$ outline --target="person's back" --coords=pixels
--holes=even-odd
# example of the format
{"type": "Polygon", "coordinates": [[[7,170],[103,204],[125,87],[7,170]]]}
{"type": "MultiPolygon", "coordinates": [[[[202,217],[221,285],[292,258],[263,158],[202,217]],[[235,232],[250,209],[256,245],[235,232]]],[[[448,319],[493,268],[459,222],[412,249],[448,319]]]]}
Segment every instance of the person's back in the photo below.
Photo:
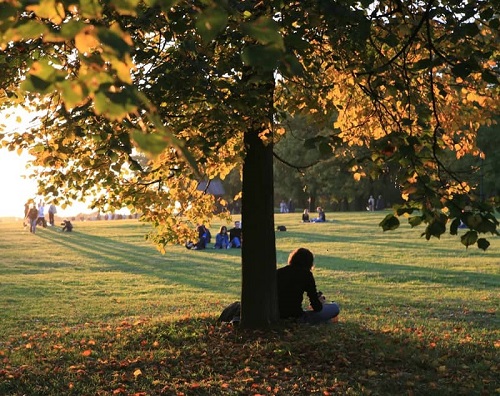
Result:
{"type": "Polygon", "coordinates": [[[302,248],[298,248],[291,252],[288,259],[288,265],[277,270],[277,282],[278,306],[281,319],[294,318],[302,322],[315,324],[329,321],[337,316],[340,310],[338,304],[334,303],[326,303],[326,299],[322,294],[317,292],[314,278],[312,271],[314,264],[314,255],[308,249],[302,248]],[[309,297],[310,309],[304,311],[302,306],[304,292],[309,297]]]}
{"type": "Polygon", "coordinates": [[[304,268],[287,265],[277,270],[278,300],[279,309],[281,318],[300,318],[303,314],[302,304],[304,292],[306,292],[311,301],[312,305],[314,300],[313,309],[315,305],[317,310],[321,310],[321,305],[316,297],[316,288],[314,279],[311,272],[304,268]]]}
{"type": "Polygon", "coordinates": [[[38,217],[38,210],[34,207],[32,207],[28,212],[28,218],[31,220],[36,220],[38,217]]]}

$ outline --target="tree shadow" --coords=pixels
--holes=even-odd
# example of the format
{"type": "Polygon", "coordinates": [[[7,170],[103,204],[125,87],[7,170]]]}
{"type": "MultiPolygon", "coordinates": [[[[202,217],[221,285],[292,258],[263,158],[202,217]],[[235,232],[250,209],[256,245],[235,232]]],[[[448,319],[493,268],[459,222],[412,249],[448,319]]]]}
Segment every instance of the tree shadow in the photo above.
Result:
{"type": "MultiPolygon", "coordinates": [[[[53,232],[40,233],[41,238],[46,239],[48,243],[56,243],[66,248],[70,255],[77,255],[90,259],[100,265],[89,266],[86,270],[101,272],[121,271],[137,275],[145,275],[172,284],[184,284],[199,290],[215,290],[225,293],[228,280],[239,276],[239,266],[235,266],[233,256],[239,254],[235,249],[227,250],[220,254],[209,249],[198,251],[189,250],[178,247],[172,247],[171,253],[163,255],[152,246],[140,246],[141,241],[138,236],[137,241],[123,242],[119,240],[77,231],[71,233],[53,232]],[[190,256],[188,260],[185,259],[186,255],[190,256]]],[[[143,234],[139,234],[143,238],[143,234]]]]}

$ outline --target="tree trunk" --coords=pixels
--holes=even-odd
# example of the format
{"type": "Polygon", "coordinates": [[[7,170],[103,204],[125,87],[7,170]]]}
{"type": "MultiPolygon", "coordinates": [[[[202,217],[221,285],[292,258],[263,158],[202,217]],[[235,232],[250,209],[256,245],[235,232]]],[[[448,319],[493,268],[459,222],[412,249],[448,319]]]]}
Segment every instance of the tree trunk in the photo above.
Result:
{"type": "Polygon", "coordinates": [[[276,255],[274,221],[272,144],[264,145],[256,130],[245,134],[245,141],[247,152],[243,167],[242,222],[243,233],[242,254],[242,283],[241,306],[241,326],[248,328],[265,328],[278,319],[276,283],[276,255]]]}
{"type": "Polygon", "coordinates": [[[268,108],[264,109],[263,118],[256,122],[245,132],[244,139],[246,154],[243,166],[242,197],[242,224],[243,232],[242,257],[241,326],[247,328],[265,328],[279,319],[277,300],[276,273],[276,255],[274,221],[274,191],[273,168],[273,146],[270,138],[266,145],[259,136],[263,129],[271,128],[272,118],[274,83],[261,86],[268,100],[268,108]]]}

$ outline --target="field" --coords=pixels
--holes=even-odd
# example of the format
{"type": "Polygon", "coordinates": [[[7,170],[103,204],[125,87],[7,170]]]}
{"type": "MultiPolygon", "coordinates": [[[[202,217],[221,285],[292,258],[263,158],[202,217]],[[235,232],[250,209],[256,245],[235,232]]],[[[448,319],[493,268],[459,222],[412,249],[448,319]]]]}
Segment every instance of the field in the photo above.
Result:
{"type": "MultiPolygon", "coordinates": [[[[276,233],[278,267],[284,265],[291,249],[302,246],[310,248],[316,256],[314,272],[319,290],[342,306],[338,323],[316,326],[281,324],[267,331],[249,331],[217,323],[216,319],[226,305],[239,299],[241,282],[240,249],[189,251],[180,246],[169,246],[163,256],[143,238],[150,228],[136,220],[75,222],[74,233],[61,233],[57,227],[38,230],[33,236],[18,222],[0,221],[0,395],[335,395],[500,395],[500,321],[497,313],[500,301],[500,237],[488,236],[492,246],[485,252],[475,248],[465,249],[457,237],[447,235],[430,241],[420,238],[423,228],[411,229],[407,224],[392,232],[382,232],[378,225],[385,213],[328,213],[328,224],[300,224],[300,214],[276,214],[275,224],[287,226],[287,231],[276,233]]],[[[213,236],[220,224],[211,224],[213,236]]]]}

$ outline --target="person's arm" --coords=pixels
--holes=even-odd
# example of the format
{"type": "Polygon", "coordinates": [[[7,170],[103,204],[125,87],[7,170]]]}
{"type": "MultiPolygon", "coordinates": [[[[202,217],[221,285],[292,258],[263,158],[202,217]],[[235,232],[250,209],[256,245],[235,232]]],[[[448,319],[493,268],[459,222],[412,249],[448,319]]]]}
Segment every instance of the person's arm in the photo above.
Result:
{"type": "Polygon", "coordinates": [[[319,298],[318,293],[316,287],[314,278],[311,272],[309,272],[309,276],[307,278],[307,287],[306,292],[308,296],[310,303],[310,305],[315,312],[318,312],[322,310],[323,306],[319,298]]]}

